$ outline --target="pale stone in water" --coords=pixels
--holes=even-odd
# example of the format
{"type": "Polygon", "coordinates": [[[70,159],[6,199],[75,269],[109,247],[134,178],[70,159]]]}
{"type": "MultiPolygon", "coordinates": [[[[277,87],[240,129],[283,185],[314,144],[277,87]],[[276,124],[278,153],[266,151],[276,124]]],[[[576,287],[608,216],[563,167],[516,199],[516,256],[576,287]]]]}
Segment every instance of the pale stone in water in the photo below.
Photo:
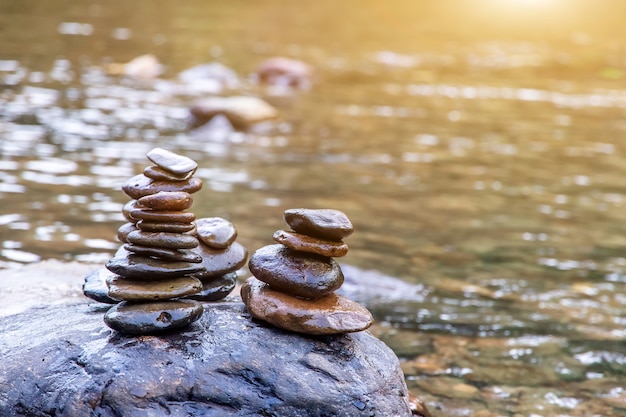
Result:
{"type": "Polygon", "coordinates": [[[191,249],[197,246],[199,242],[197,238],[193,236],[179,233],[157,232],[146,232],[141,230],[137,230],[129,233],[126,238],[127,242],[142,246],[147,246],[171,249],[191,249]]]}
{"type": "Polygon", "coordinates": [[[124,333],[137,335],[140,334],[151,334],[181,328],[190,324],[199,319],[202,315],[203,309],[202,304],[193,300],[171,300],[169,301],[138,303],[122,302],[111,308],[105,315],[104,320],[107,325],[113,329],[124,333]]]}
{"type": "Polygon", "coordinates": [[[345,297],[332,293],[322,298],[314,300],[307,300],[291,296],[282,292],[273,290],[267,285],[251,276],[243,285],[241,291],[242,298],[252,316],[258,319],[266,321],[274,326],[295,332],[317,335],[327,335],[361,331],[370,327],[373,322],[373,318],[370,312],[359,304],[345,297]]]}
{"type": "Polygon", "coordinates": [[[203,289],[202,282],[195,278],[189,276],[165,280],[160,280],[152,282],[140,281],[133,280],[114,275],[109,275],[106,280],[109,296],[115,299],[127,301],[138,301],[167,300],[185,296],[199,292],[203,289]]]}
{"type": "Polygon", "coordinates": [[[279,230],[274,233],[273,238],[274,240],[292,250],[312,253],[328,257],[342,257],[346,255],[348,251],[348,246],[342,241],[335,241],[325,240],[293,232],[279,230]]]}
{"type": "MultiPolygon", "coordinates": [[[[124,255],[117,255],[106,263],[106,268],[110,271],[127,278],[142,280],[153,280],[173,278],[203,272],[205,268],[202,263],[178,262],[166,261],[132,254],[124,255]]],[[[122,248],[123,253],[129,253],[122,248]]]]}
{"type": "Polygon", "coordinates": [[[203,258],[202,263],[206,271],[193,275],[204,281],[209,278],[221,276],[231,272],[235,271],[245,265],[247,258],[247,250],[240,243],[235,242],[226,249],[219,250],[211,248],[201,242],[198,246],[192,250],[203,258]]]}
{"type": "Polygon", "coordinates": [[[353,233],[353,225],[345,214],[339,210],[331,209],[308,209],[302,208],[300,209],[289,209],[284,211],[284,220],[295,232],[320,238],[339,241],[353,233]]]}
{"type": "Polygon", "coordinates": [[[256,123],[278,117],[278,111],[272,106],[260,98],[245,96],[235,96],[233,97],[212,97],[200,99],[193,102],[190,108],[190,112],[196,119],[196,127],[209,120],[213,117],[219,114],[226,116],[233,125],[238,128],[244,128],[256,123]]]}
{"type": "Polygon", "coordinates": [[[251,257],[248,265],[251,273],[258,279],[267,283],[274,289],[288,293],[296,296],[308,298],[319,298],[327,295],[338,289],[342,285],[344,278],[339,264],[331,258],[321,256],[309,253],[294,251],[280,244],[264,246],[257,250],[251,257]]]}
{"type": "Polygon", "coordinates": [[[202,188],[202,182],[199,178],[193,177],[183,181],[172,182],[166,181],[158,181],[141,174],[139,174],[129,179],[123,184],[122,189],[126,195],[133,199],[138,199],[142,197],[162,191],[183,191],[192,194],[198,191],[202,188]]]}
{"type": "Polygon", "coordinates": [[[155,148],[147,153],[147,158],[161,168],[175,174],[182,175],[192,171],[195,171],[197,167],[197,163],[188,157],[174,153],[170,151],[160,148],[155,148]]]}
{"type": "Polygon", "coordinates": [[[179,211],[187,209],[191,207],[193,203],[193,200],[190,194],[186,192],[176,191],[170,192],[166,191],[162,191],[157,193],[142,197],[137,200],[140,205],[154,210],[171,211],[179,211]]]}
{"type": "Polygon", "coordinates": [[[230,246],[235,240],[237,236],[237,232],[235,226],[228,220],[218,217],[213,217],[211,218],[201,218],[196,221],[197,232],[197,237],[208,246],[215,249],[224,249],[230,246]]]}
{"type": "Polygon", "coordinates": [[[199,263],[203,260],[199,255],[188,249],[171,249],[137,245],[135,244],[127,244],[123,246],[127,251],[144,256],[150,256],[165,260],[189,262],[195,263],[199,263]]]}

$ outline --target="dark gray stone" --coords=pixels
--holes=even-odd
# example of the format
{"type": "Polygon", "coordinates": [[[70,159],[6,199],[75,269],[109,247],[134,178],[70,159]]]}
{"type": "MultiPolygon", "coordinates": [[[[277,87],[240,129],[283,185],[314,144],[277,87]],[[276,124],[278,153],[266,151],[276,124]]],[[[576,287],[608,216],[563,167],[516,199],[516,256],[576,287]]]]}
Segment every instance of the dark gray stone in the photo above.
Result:
{"type": "Polygon", "coordinates": [[[311,209],[302,208],[298,209],[289,209],[284,211],[284,220],[295,232],[310,236],[339,241],[352,234],[354,230],[352,224],[348,218],[343,212],[333,209],[311,209]]]}
{"type": "Polygon", "coordinates": [[[118,275],[104,268],[100,268],[91,272],[85,277],[83,287],[83,294],[88,297],[96,301],[109,304],[115,304],[121,301],[112,297],[111,297],[108,292],[107,278],[118,277],[118,275]]]}
{"type": "Polygon", "coordinates": [[[144,335],[164,332],[182,328],[192,323],[200,318],[203,312],[202,304],[192,300],[167,300],[169,301],[145,302],[139,303],[124,301],[116,305],[107,311],[104,317],[104,322],[110,327],[120,332],[132,335],[144,335]]]}
{"type": "Polygon", "coordinates": [[[219,277],[209,278],[202,282],[204,288],[199,292],[185,297],[185,298],[200,301],[217,301],[223,299],[231,293],[235,287],[237,282],[237,274],[233,272],[219,277]]]}
{"type": "Polygon", "coordinates": [[[205,269],[202,263],[195,263],[168,261],[131,254],[125,255],[123,253],[128,253],[124,248],[123,251],[118,250],[116,256],[108,261],[105,266],[110,271],[127,278],[142,280],[167,279],[203,272],[205,269]]]}
{"type": "Polygon", "coordinates": [[[205,306],[205,313],[199,320],[180,331],[153,336],[128,337],[108,329],[102,321],[102,310],[94,308],[85,298],[70,304],[37,307],[16,315],[0,317],[0,416],[97,416],[101,417],[222,416],[262,416],[289,417],[354,416],[407,417],[411,415],[408,393],[397,358],[387,346],[367,332],[333,336],[304,336],[283,331],[251,320],[241,302],[221,302],[205,306]]]}

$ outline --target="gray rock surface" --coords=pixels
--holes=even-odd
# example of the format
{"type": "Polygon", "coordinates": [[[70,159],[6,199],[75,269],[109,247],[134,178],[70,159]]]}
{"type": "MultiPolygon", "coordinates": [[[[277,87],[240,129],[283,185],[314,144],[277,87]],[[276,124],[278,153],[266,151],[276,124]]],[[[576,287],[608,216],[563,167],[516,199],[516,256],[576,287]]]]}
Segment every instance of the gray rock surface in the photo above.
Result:
{"type": "MultiPolygon", "coordinates": [[[[128,337],[112,331],[103,322],[104,311],[109,307],[83,297],[66,297],[63,302],[24,309],[15,314],[0,315],[0,416],[143,416],[299,416],[410,416],[407,390],[397,358],[387,346],[367,332],[322,337],[306,336],[286,332],[252,320],[237,297],[229,297],[227,301],[205,304],[205,313],[201,319],[179,332],[154,336],[128,337]]],[[[81,276],[76,278],[76,292],[80,292],[81,276]]]]}

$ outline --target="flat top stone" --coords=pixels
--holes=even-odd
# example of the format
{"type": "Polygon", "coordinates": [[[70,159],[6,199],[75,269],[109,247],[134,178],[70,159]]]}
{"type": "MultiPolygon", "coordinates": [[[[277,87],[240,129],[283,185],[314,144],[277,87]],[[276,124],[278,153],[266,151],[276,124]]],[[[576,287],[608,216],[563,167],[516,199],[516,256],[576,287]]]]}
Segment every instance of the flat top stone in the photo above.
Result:
{"type": "Polygon", "coordinates": [[[334,241],[322,239],[298,233],[283,230],[279,230],[274,233],[273,238],[274,240],[292,250],[312,253],[328,257],[344,257],[348,252],[348,246],[342,241],[334,241]]]}
{"type": "Polygon", "coordinates": [[[107,276],[106,282],[109,296],[115,299],[130,301],[141,301],[166,300],[192,294],[201,291],[203,287],[202,283],[196,278],[186,276],[165,280],[161,280],[152,282],[138,281],[120,277],[116,275],[107,276]]]}
{"type": "Polygon", "coordinates": [[[235,226],[228,220],[218,217],[213,217],[209,218],[201,218],[196,220],[197,233],[196,233],[199,239],[208,246],[215,249],[224,249],[231,245],[235,240],[237,236],[237,232],[235,226]]]}
{"type": "Polygon", "coordinates": [[[110,259],[105,265],[108,270],[126,278],[150,281],[154,280],[174,278],[201,272],[205,270],[203,263],[178,262],[161,260],[137,255],[133,255],[121,247],[117,252],[115,257],[110,259]]]}
{"type": "Polygon", "coordinates": [[[193,199],[189,193],[182,191],[160,191],[160,192],[142,197],[137,200],[140,205],[146,207],[156,210],[175,211],[185,210],[191,207],[193,203],[193,199]]]}
{"type": "Polygon", "coordinates": [[[142,335],[158,333],[169,330],[178,329],[187,325],[199,319],[203,312],[203,305],[193,300],[169,300],[165,301],[134,303],[125,301],[120,303],[108,310],[104,317],[105,323],[111,328],[126,334],[135,335],[142,335]]]}
{"type": "Polygon", "coordinates": [[[202,188],[202,182],[199,178],[193,177],[183,181],[172,182],[155,180],[142,174],[139,174],[130,178],[122,185],[123,192],[132,199],[136,199],[162,191],[182,191],[190,193],[194,193],[202,188]]]}
{"type": "Polygon", "coordinates": [[[295,232],[311,236],[329,239],[339,241],[353,233],[353,225],[345,214],[339,210],[331,209],[314,209],[298,208],[285,210],[284,215],[284,220],[295,232]]]}
{"type": "Polygon", "coordinates": [[[188,157],[174,153],[170,151],[157,147],[148,152],[147,155],[148,159],[161,168],[175,174],[182,175],[195,170],[197,167],[197,163],[188,157]]]}

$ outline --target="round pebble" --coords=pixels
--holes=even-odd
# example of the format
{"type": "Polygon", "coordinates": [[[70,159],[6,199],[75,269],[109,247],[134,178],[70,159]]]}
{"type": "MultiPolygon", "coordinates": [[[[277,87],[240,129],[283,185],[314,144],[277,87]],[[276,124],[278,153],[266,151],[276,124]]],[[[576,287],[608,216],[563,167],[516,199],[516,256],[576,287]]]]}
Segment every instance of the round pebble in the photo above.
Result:
{"type": "Polygon", "coordinates": [[[168,301],[139,303],[122,302],[113,307],[105,314],[104,321],[111,328],[120,332],[135,335],[158,333],[170,330],[181,328],[190,324],[199,319],[203,312],[203,307],[201,303],[193,300],[172,300],[168,301]]]}
{"type": "Polygon", "coordinates": [[[185,156],[177,154],[162,148],[157,147],[147,153],[147,158],[161,168],[174,174],[180,175],[195,171],[197,167],[197,163],[193,160],[185,156]]]}
{"type": "Polygon", "coordinates": [[[140,281],[133,280],[114,275],[107,278],[108,293],[111,298],[127,301],[139,301],[166,300],[186,296],[200,291],[204,288],[202,282],[195,278],[186,276],[167,280],[160,280],[152,282],[140,281]]]}
{"type": "Polygon", "coordinates": [[[171,192],[165,191],[160,192],[142,197],[137,200],[140,205],[154,210],[171,211],[179,211],[187,209],[191,207],[193,203],[193,200],[190,193],[179,191],[175,191],[171,192]]]}
{"type": "Polygon", "coordinates": [[[264,246],[257,250],[251,257],[248,265],[251,273],[260,280],[267,283],[274,289],[296,296],[313,299],[322,297],[331,293],[336,290],[343,284],[344,276],[338,263],[331,258],[303,252],[294,251],[280,244],[264,246]]]}
{"type": "Polygon", "coordinates": [[[342,241],[333,241],[325,240],[297,233],[281,230],[279,230],[274,233],[273,238],[275,241],[293,250],[316,254],[327,257],[342,257],[346,255],[348,251],[348,246],[342,241]]]}
{"type": "Polygon", "coordinates": [[[101,268],[90,273],[85,277],[83,287],[83,294],[92,299],[99,302],[109,304],[117,304],[120,300],[111,297],[108,293],[108,287],[106,283],[107,278],[111,276],[118,276],[105,268],[101,268]]]}
{"type": "Polygon", "coordinates": [[[284,212],[284,220],[295,232],[324,239],[334,240],[339,241],[353,233],[353,225],[345,214],[339,210],[329,209],[289,209],[284,212]]]}
{"type": "Polygon", "coordinates": [[[373,322],[373,318],[370,312],[359,304],[345,297],[332,293],[322,298],[314,300],[308,300],[299,298],[271,289],[271,287],[251,276],[243,285],[241,291],[242,298],[249,312],[254,318],[266,321],[275,326],[289,331],[317,335],[327,335],[361,331],[370,327],[373,322]]]}
{"type": "Polygon", "coordinates": [[[245,265],[247,258],[247,249],[239,243],[235,242],[226,249],[218,250],[211,248],[201,242],[193,251],[202,257],[202,264],[206,270],[202,272],[193,275],[204,281],[213,277],[221,276],[238,269],[245,265]]]}
{"type": "Polygon", "coordinates": [[[162,191],[183,191],[191,194],[196,192],[202,188],[202,181],[196,177],[192,177],[186,180],[174,182],[162,181],[157,181],[142,174],[138,174],[128,180],[123,184],[122,189],[126,195],[133,199],[138,199],[142,197],[162,191]]]}
{"type": "Polygon", "coordinates": [[[219,277],[211,278],[202,282],[203,286],[201,291],[185,297],[185,298],[192,299],[199,301],[217,301],[223,299],[231,293],[235,287],[237,282],[237,274],[233,272],[219,277]]]}
{"type": "Polygon", "coordinates": [[[212,217],[210,218],[201,218],[196,220],[197,236],[200,240],[208,246],[215,249],[224,249],[230,246],[235,240],[237,236],[237,232],[234,225],[228,220],[218,217],[212,217]]]}

